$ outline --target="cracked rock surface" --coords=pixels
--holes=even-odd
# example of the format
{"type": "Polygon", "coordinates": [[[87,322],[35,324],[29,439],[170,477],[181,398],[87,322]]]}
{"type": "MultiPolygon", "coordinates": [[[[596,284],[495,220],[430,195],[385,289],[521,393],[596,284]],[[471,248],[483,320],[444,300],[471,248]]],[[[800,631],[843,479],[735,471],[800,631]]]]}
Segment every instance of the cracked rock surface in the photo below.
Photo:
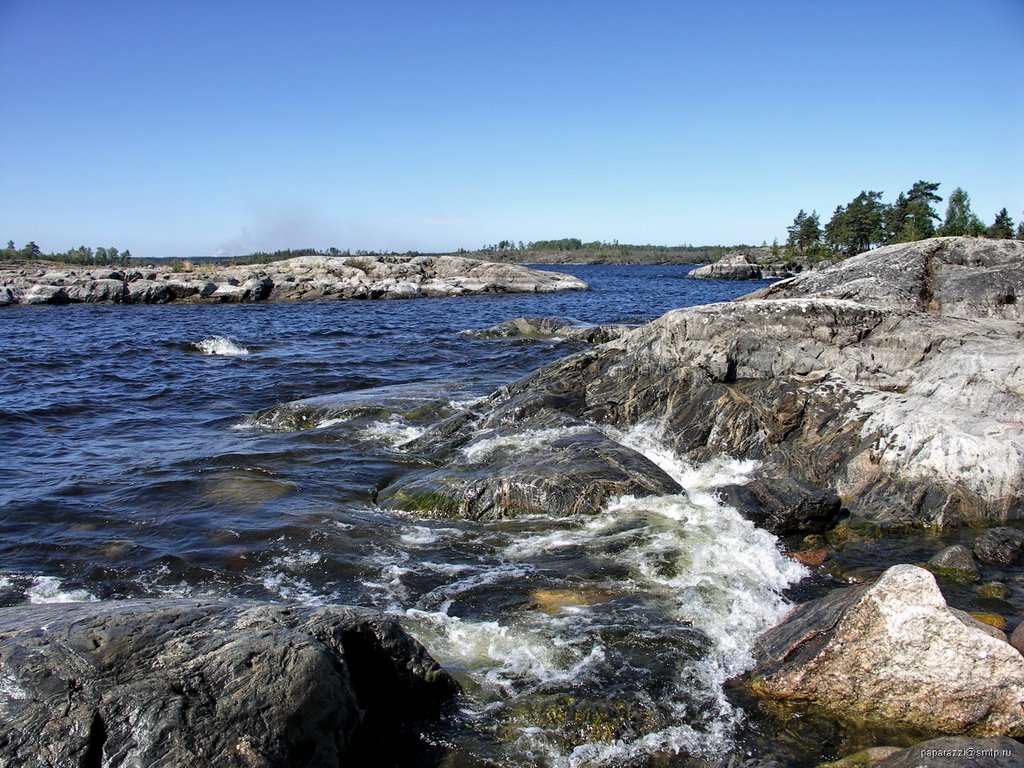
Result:
{"type": "Polygon", "coordinates": [[[526,429],[537,410],[622,428],[649,421],[676,453],[699,462],[724,454],[763,461],[763,475],[789,477],[839,495],[846,509],[885,527],[924,523],[946,525],[1020,519],[1024,512],[1024,329],[1016,296],[1024,281],[1024,242],[940,238],[868,252],[828,269],[784,281],[742,300],[676,310],[614,341],[546,367],[495,394],[474,409],[492,422],[500,415],[526,429]]]}
{"type": "Polygon", "coordinates": [[[337,606],[307,607],[245,602],[183,599],[17,606],[0,609],[0,753],[11,766],[104,766],[333,766],[358,763],[374,733],[391,732],[438,711],[458,690],[457,684],[395,622],[369,610],[337,606]]]}

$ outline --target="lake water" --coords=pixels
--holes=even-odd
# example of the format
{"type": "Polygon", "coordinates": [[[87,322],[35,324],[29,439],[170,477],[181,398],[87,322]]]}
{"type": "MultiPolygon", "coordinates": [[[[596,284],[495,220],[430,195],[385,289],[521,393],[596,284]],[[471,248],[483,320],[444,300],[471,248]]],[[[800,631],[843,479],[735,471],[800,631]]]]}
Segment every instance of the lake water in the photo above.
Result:
{"type": "Polygon", "coordinates": [[[805,570],[780,554],[776,540],[716,501],[715,485],[747,477],[754,465],[728,460],[692,467],[666,451],[644,427],[612,436],[653,458],[688,489],[687,495],[615,500],[604,514],[583,518],[538,517],[489,523],[436,520],[380,510],[371,503],[374,491],[418,464],[402,446],[434,419],[580,347],[562,340],[480,340],[461,334],[519,316],[565,316],[592,323],[644,323],[673,308],[730,299],[761,284],[685,280],[686,266],[588,266],[560,268],[591,283],[592,292],[403,301],[241,305],[15,307],[0,311],[0,431],[0,604],[170,596],[219,596],[371,606],[396,616],[460,681],[466,692],[456,713],[423,737],[434,748],[403,756],[410,764],[460,766],[688,765],[687,756],[739,760],[758,736],[723,683],[748,666],[750,641],[785,611],[784,591],[804,576],[805,570]],[[254,415],[286,401],[348,392],[378,407],[288,430],[254,415]]]}

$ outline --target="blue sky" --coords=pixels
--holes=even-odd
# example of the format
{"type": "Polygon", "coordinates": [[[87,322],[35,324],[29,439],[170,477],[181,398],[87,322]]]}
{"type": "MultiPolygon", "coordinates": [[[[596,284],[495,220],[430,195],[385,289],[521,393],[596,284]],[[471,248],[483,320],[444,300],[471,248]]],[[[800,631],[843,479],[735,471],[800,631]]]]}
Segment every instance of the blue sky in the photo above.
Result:
{"type": "Polygon", "coordinates": [[[127,247],[137,256],[190,258],[305,246],[437,251],[497,242],[565,237],[663,244],[781,241],[798,208],[817,209],[824,220],[863,189],[881,190],[888,202],[919,179],[942,182],[942,195],[961,185],[986,223],[1005,205],[1016,222],[1024,215],[1024,0],[693,1],[345,2],[59,2],[55,0],[0,0],[0,91],[7,114],[0,124],[0,237],[59,251],[79,244],[127,247]]]}

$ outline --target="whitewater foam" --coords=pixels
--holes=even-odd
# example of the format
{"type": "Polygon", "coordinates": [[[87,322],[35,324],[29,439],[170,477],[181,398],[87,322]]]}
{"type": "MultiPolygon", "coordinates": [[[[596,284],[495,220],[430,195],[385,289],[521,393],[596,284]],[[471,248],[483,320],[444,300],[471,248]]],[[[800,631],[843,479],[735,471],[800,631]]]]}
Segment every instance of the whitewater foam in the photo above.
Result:
{"type": "Polygon", "coordinates": [[[37,604],[78,602],[91,602],[99,599],[85,589],[74,589],[66,590],[58,578],[50,576],[38,576],[32,578],[31,584],[24,590],[24,594],[30,603],[37,604]]]}
{"type": "Polygon", "coordinates": [[[193,346],[200,352],[205,355],[230,356],[246,356],[250,354],[249,349],[224,336],[215,335],[194,343],[193,346]]]}
{"type": "Polygon", "coordinates": [[[375,421],[359,432],[359,436],[365,440],[377,441],[396,448],[400,448],[419,437],[426,431],[425,427],[409,424],[400,415],[394,414],[386,421],[375,421]]]}
{"type": "Polygon", "coordinates": [[[589,431],[592,427],[584,426],[573,426],[520,431],[510,434],[478,439],[461,449],[464,456],[473,463],[485,461],[493,453],[500,451],[513,455],[522,455],[548,449],[550,443],[561,438],[589,431]]]}

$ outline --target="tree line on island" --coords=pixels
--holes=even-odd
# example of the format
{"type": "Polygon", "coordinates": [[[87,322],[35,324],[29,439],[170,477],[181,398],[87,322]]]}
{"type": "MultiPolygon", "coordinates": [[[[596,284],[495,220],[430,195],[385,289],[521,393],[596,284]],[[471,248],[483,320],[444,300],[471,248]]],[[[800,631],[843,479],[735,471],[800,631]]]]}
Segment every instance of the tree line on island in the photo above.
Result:
{"type": "MultiPolygon", "coordinates": [[[[827,258],[844,258],[884,245],[909,242],[943,236],[969,236],[999,239],[1024,239],[1024,220],[1015,228],[1007,208],[1002,208],[988,227],[971,209],[970,197],[963,188],[957,187],[950,193],[945,215],[941,218],[933,206],[943,200],[937,193],[940,183],[917,181],[907,192],[901,192],[892,204],[883,203],[881,191],[861,191],[849,204],[837,206],[830,220],[822,227],[816,210],[809,214],[801,209],[787,230],[785,257],[812,261],[827,258]]],[[[777,241],[772,248],[777,255],[779,248],[777,241]]]]}

